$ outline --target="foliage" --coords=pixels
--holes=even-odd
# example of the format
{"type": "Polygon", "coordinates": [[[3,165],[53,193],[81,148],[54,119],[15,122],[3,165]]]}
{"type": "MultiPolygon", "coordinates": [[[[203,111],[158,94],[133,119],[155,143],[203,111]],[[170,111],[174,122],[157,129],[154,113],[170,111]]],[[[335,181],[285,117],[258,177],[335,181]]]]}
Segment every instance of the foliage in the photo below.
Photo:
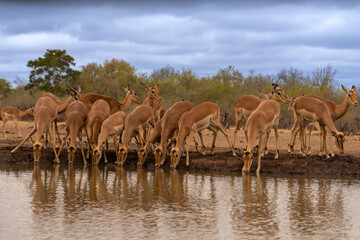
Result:
{"type": "Polygon", "coordinates": [[[5,79],[4,78],[0,78],[0,94],[4,95],[5,96],[6,96],[11,93],[11,86],[10,82],[9,82],[5,79]]]}
{"type": "Polygon", "coordinates": [[[69,75],[77,77],[80,73],[78,71],[71,68],[71,66],[75,66],[75,62],[74,58],[66,53],[66,50],[53,50],[47,49],[46,54],[45,52],[44,57],[40,57],[35,60],[31,60],[27,63],[27,67],[34,68],[30,73],[29,80],[30,82],[25,87],[26,90],[28,90],[36,88],[43,91],[52,92],[62,95],[66,92],[66,80],[69,75]]]}
{"type": "MultiPolygon", "coordinates": [[[[290,96],[299,96],[303,94],[316,95],[327,98],[339,104],[344,100],[345,94],[335,79],[336,72],[330,64],[322,68],[317,68],[308,75],[305,75],[302,71],[295,68],[285,69],[281,69],[277,74],[273,75],[258,73],[254,71],[250,71],[246,76],[233,66],[229,66],[219,70],[212,76],[199,76],[190,69],[177,70],[170,66],[166,66],[162,68],[156,69],[150,74],[138,73],[135,67],[123,60],[111,59],[113,60],[105,60],[103,64],[91,63],[81,67],[81,71],[77,79],[82,89],[82,93],[97,93],[113,97],[121,101],[124,99],[125,95],[123,88],[129,84],[138,94],[141,99],[146,98],[147,90],[140,84],[143,83],[149,85],[159,84],[159,90],[164,99],[162,103],[165,110],[170,107],[175,103],[182,100],[187,100],[197,104],[206,101],[216,102],[220,107],[223,116],[226,112],[228,116],[228,123],[233,124],[234,120],[233,104],[240,96],[247,95],[254,95],[259,96],[259,90],[266,94],[272,92],[272,83],[277,83],[290,96]]],[[[360,126],[359,117],[360,109],[351,106],[348,113],[335,124],[341,130],[351,130],[360,131],[360,126]]],[[[22,94],[28,103],[35,103],[36,97],[42,93],[29,94],[23,86],[13,90],[7,99],[13,99],[13,104],[18,104],[22,99],[17,99],[11,95],[22,94]],[[35,100],[30,97],[34,96],[35,100]]],[[[280,123],[280,128],[291,128],[293,121],[293,112],[288,110],[288,105],[281,103],[282,108],[281,112],[280,123]]],[[[345,86],[350,89],[352,86],[345,86]]]]}

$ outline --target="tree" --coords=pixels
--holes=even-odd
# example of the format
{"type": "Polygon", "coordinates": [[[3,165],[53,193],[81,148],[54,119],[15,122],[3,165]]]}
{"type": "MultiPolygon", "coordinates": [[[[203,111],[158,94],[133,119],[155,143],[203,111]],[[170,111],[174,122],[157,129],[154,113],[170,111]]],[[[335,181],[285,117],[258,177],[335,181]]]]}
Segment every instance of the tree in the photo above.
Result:
{"type": "Polygon", "coordinates": [[[9,94],[11,91],[12,90],[10,82],[9,82],[5,79],[4,78],[0,78],[0,94],[5,95],[5,96],[9,94]]]}
{"type": "Polygon", "coordinates": [[[71,66],[75,66],[74,58],[66,53],[66,50],[53,50],[47,49],[46,54],[45,52],[44,57],[40,57],[35,60],[31,60],[27,63],[27,67],[35,69],[30,72],[29,78],[31,82],[24,87],[28,90],[33,88],[37,88],[43,91],[56,92],[54,93],[64,94],[66,90],[66,82],[67,76],[71,75],[76,78],[81,73],[71,68],[71,66]]]}

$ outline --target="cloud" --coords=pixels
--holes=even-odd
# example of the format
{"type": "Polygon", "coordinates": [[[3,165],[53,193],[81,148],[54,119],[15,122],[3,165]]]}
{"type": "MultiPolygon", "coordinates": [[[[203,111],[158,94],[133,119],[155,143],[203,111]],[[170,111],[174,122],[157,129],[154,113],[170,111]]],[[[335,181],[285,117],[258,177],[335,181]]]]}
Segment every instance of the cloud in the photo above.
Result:
{"type": "Polygon", "coordinates": [[[129,62],[141,72],[150,72],[154,69],[169,65],[179,69],[191,69],[196,73],[202,75],[210,75],[229,65],[233,65],[244,73],[254,70],[258,72],[274,74],[283,68],[292,67],[308,72],[331,63],[338,71],[337,77],[344,78],[349,82],[357,80],[360,59],[359,48],[360,33],[356,30],[360,23],[359,15],[360,9],[356,1],[339,2],[335,1],[324,2],[302,1],[215,1],[185,1],[173,3],[162,1],[147,1],[142,1],[58,1],[16,1],[0,2],[0,76],[13,80],[16,75],[26,78],[29,72],[26,63],[43,55],[47,49],[64,49],[75,58],[78,67],[93,62],[102,63],[107,59],[118,58],[129,62]]]}

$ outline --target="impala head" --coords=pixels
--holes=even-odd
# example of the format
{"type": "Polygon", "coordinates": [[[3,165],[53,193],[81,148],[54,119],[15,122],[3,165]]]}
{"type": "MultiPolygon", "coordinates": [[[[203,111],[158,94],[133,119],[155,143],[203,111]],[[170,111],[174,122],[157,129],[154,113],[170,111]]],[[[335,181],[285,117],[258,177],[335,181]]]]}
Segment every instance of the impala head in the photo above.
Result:
{"type": "Polygon", "coordinates": [[[78,101],[79,99],[80,101],[80,96],[81,90],[80,86],[74,77],[72,77],[76,83],[78,87],[78,89],[77,90],[70,86],[69,79],[69,75],[67,78],[68,92],[73,99],[78,101]]]}
{"type": "Polygon", "coordinates": [[[72,146],[69,146],[67,150],[68,158],[68,164],[71,165],[73,164],[75,157],[76,147],[74,145],[70,145],[72,146]]]}
{"type": "Polygon", "coordinates": [[[33,152],[34,159],[34,163],[39,163],[40,155],[41,157],[41,152],[43,148],[43,144],[44,138],[42,137],[38,142],[34,140],[31,137],[31,139],[33,146],[34,154],[33,152]]]}
{"type": "Polygon", "coordinates": [[[159,147],[156,147],[154,151],[155,159],[155,167],[160,167],[163,156],[163,147],[161,146],[157,146],[159,147]]]}
{"type": "Polygon", "coordinates": [[[139,149],[138,154],[138,161],[137,166],[140,167],[142,166],[147,159],[148,157],[148,151],[146,147],[143,147],[139,149]]]}
{"type": "Polygon", "coordinates": [[[176,147],[175,147],[171,149],[170,158],[171,159],[170,168],[171,168],[175,169],[177,166],[180,160],[181,156],[180,149],[176,147]]]}
{"type": "Polygon", "coordinates": [[[347,101],[349,104],[353,104],[355,106],[359,105],[358,104],[356,90],[355,86],[353,85],[350,91],[346,89],[343,85],[341,85],[343,90],[346,92],[347,96],[346,95],[347,101]]]}
{"type": "Polygon", "coordinates": [[[149,87],[142,83],[141,84],[145,87],[146,87],[148,91],[148,95],[150,99],[162,100],[163,98],[164,97],[160,96],[158,88],[159,84],[157,84],[157,85],[153,87],[149,87]]]}
{"type": "Polygon", "coordinates": [[[260,97],[259,95],[259,98],[265,100],[269,99],[269,97],[273,94],[271,93],[267,94],[261,93],[263,92],[259,89],[258,89],[260,97]]]}
{"type": "Polygon", "coordinates": [[[128,152],[128,146],[126,145],[122,146],[119,146],[118,153],[119,160],[118,164],[121,166],[123,165],[127,158],[128,152]]]}
{"type": "Polygon", "coordinates": [[[125,87],[123,88],[127,95],[125,96],[128,97],[129,97],[132,103],[133,102],[134,102],[138,104],[141,104],[142,100],[138,97],[136,92],[132,89],[131,89],[129,85],[125,88],[125,87]]]}
{"type": "Polygon", "coordinates": [[[286,96],[284,91],[282,90],[281,89],[279,85],[274,83],[271,85],[273,86],[272,99],[276,101],[281,102],[287,103],[288,101],[287,97],[286,96]]]}
{"type": "Polygon", "coordinates": [[[26,110],[26,111],[29,115],[34,116],[34,107],[32,107],[26,110]]]}
{"type": "Polygon", "coordinates": [[[292,110],[293,111],[294,110],[294,106],[297,98],[293,97],[290,97],[288,101],[289,105],[288,110],[292,110]]]}
{"type": "Polygon", "coordinates": [[[101,146],[98,146],[94,148],[92,152],[92,164],[97,165],[100,160],[102,156],[102,151],[101,146]]]}
{"type": "Polygon", "coordinates": [[[251,151],[244,150],[243,155],[244,164],[242,170],[242,172],[248,173],[250,172],[250,168],[252,164],[253,154],[251,151]]]}
{"type": "Polygon", "coordinates": [[[332,134],[335,138],[335,144],[339,150],[341,154],[344,154],[344,149],[345,135],[347,132],[348,131],[343,132],[339,132],[337,133],[333,131],[332,134]]]}

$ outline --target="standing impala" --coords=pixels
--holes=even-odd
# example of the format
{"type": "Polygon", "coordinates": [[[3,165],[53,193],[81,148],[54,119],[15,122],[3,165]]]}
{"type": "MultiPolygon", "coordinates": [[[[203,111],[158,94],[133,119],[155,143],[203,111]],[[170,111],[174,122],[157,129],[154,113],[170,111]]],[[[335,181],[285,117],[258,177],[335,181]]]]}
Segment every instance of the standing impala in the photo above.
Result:
{"type": "MultiPolygon", "coordinates": [[[[105,101],[101,99],[96,101],[93,105],[89,114],[91,132],[90,130],[91,140],[91,144],[90,144],[92,151],[98,144],[98,139],[100,131],[101,126],[105,119],[109,117],[110,115],[110,109],[109,104],[105,101]]],[[[96,153],[92,152],[92,163],[94,164],[98,164],[96,157],[96,153]]],[[[107,163],[106,159],[104,163],[107,163]]]]}
{"type": "MultiPolygon", "coordinates": [[[[290,109],[293,109],[296,115],[297,123],[300,132],[301,140],[301,149],[304,156],[305,156],[305,144],[304,127],[308,126],[302,122],[306,121],[315,123],[317,122],[320,126],[321,135],[320,144],[320,153],[324,152],[326,157],[329,158],[326,145],[326,127],[332,134],[336,140],[336,145],[339,149],[340,153],[344,153],[344,149],[343,145],[345,140],[344,134],[347,132],[340,132],[337,130],[331,117],[331,112],[327,104],[323,101],[313,97],[303,96],[291,101],[290,109]]],[[[298,129],[293,129],[294,132],[298,129]]]]}
{"type": "Polygon", "coordinates": [[[149,87],[143,84],[147,88],[148,92],[148,99],[149,99],[148,103],[145,102],[141,105],[137,107],[129,114],[127,116],[125,120],[125,128],[123,132],[122,139],[122,143],[119,147],[118,154],[120,159],[116,163],[121,166],[123,165],[127,158],[128,149],[130,141],[133,137],[138,136],[138,145],[140,149],[146,142],[146,134],[147,136],[146,130],[150,123],[154,123],[155,115],[154,102],[162,99],[158,91],[158,86],[153,87],[149,87]]]}
{"type": "MultiPolygon", "coordinates": [[[[159,120],[161,118],[161,114],[163,114],[165,113],[163,109],[162,108],[161,99],[151,98],[150,99],[150,95],[149,95],[144,99],[143,104],[147,104],[153,107],[154,115],[155,117],[155,121],[159,120]]],[[[158,89],[159,84],[158,84],[154,87],[149,87],[141,83],[144,87],[148,89],[148,91],[153,92],[151,93],[159,92],[158,89]]],[[[152,123],[155,124],[155,123],[156,122],[152,123]]]]}
{"type": "Polygon", "coordinates": [[[64,143],[70,134],[70,142],[68,148],[68,164],[73,164],[75,157],[75,153],[78,145],[80,145],[84,165],[87,165],[83,148],[82,133],[83,128],[86,133],[89,142],[89,138],[87,130],[86,132],[86,127],[89,121],[89,117],[87,108],[84,103],[79,101],[75,101],[70,104],[66,110],[65,115],[65,121],[66,131],[64,140],[60,147],[58,154],[59,156],[64,144],[64,143]],[[76,140],[77,136],[79,138],[79,142],[80,143],[76,144],[76,140]]]}
{"type": "MultiPolygon", "coordinates": [[[[34,109],[34,118],[35,126],[29,134],[24,138],[22,142],[19,143],[17,147],[16,147],[10,152],[13,153],[26,141],[33,135],[36,133],[36,137],[35,140],[31,140],[33,144],[34,154],[34,162],[38,163],[39,161],[44,140],[43,135],[49,132],[50,140],[52,144],[54,153],[55,154],[55,158],[54,162],[60,163],[55,147],[56,143],[56,139],[54,127],[54,122],[57,117],[57,110],[65,105],[68,107],[69,101],[65,101],[59,104],[56,103],[53,98],[48,95],[40,97],[36,102],[34,109]]],[[[72,98],[77,99],[77,92],[75,91],[70,92],[72,98]]]]}
{"type": "Polygon", "coordinates": [[[280,105],[277,101],[273,100],[265,100],[261,102],[256,110],[252,112],[247,121],[245,127],[245,132],[246,130],[248,140],[246,148],[243,153],[244,164],[242,170],[244,172],[249,172],[252,164],[253,153],[252,150],[256,143],[255,142],[258,138],[258,144],[259,148],[258,153],[258,160],[257,173],[261,172],[260,171],[260,165],[261,157],[265,149],[266,140],[268,131],[273,127],[275,134],[275,143],[276,147],[275,152],[275,159],[278,159],[278,127],[280,112],[280,105]]]}
{"type": "Polygon", "coordinates": [[[221,123],[220,116],[220,110],[219,106],[215,103],[209,102],[204,102],[192,108],[189,112],[184,113],[179,123],[179,128],[178,133],[176,139],[176,146],[171,149],[171,168],[176,168],[180,161],[181,156],[186,144],[186,165],[189,166],[189,155],[188,151],[189,147],[189,142],[192,136],[197,132],[206,129],[212,128],[214,132],[214,136],[211,148],[211,154],[215,146],[215,142],[217,137],[217,131],[219,130],[223,133],[227,140],[231,149],[233,156],[236,156],[233,146],[230,141],[227,133],[221,123]]]}
{"type": "Polygon", "coordinates": [[[161,138],[159,146],[155,148],[154,152],[155,156],[155,167],[159,167],[164,164],[165,159],[168,154],[169,141],[168,140],[176,136],[179,126],[179,121],[182,115],[192,109],[195,105],[188,101],[182,101],[175,103],[172,107],[167,110],[162,119],[161,126],[161,138]]]}
{"type": "MultiPolygon", "coordinates": [[[[342,103],[338,105],[332,101],[317,96],[311,95],[304,95],[307,97],[312,97],[320,100],[326,103],[329,109],[333,123],[345,115],[350,105],[354,105],[356,107],[358,103],[356,95],[356,90],[355,86],[352,86],[351,90],[346,89],[343,85],[341,85],[343,90],[346,94],[346,95],[342,103]]],[[[294,124],[292,128],[291,134],[291,138],[289,146],[289,153],[292,153],[294,150],[295,139],[298,132],[300,128],[298,125],[300,121],[296,120],[296,113],[294,119],[294,124]]],[[[308,133],[308,138],[306,151],[308,154],[311,148],[310,145],[310,140],[311,132],[313,128],[312,124],[308,133]]],[[[335,156],[334,155],[331,142],[331,136],[329,133],[328,143],[329,141],[330,152],[331,156],[335,156]]],[[[311,122],[307,122],[306,126],[300,127],[305,130],[307,125],[311,122]]],[[[319,137],[322,138],[322,136],[319,137]]],[[[303,123],[304,125],[304,120],[303,123]]]]}
{"type": "Polygon", "coordinates": [[[18,124],[18,121],[25,117],[29,115],[34,116],[33,109],[34,108],[30,108],[24,111],[20,111],[18,108],[9,106],[6,106],[1,109],[1,114],[3,122],[2,130],[1,131],[4,136],[5,137],[6,137],[6,133],[5,126],[6,122],[11,119],[14,121],[15,127],[16,137],[21,137],[21,131],[18,124]]]}
{"type": "Polygon", "coordinates": [[[149,149],[150,147],[152,151],[154,147],[152,146],[156,143],[159,143],[161,139],[162,125],[162,119],[161,119],[156,122],[155,126],[150,135],[144,146],[139,149],[138,154],[138,161],[137,166],[140,167],[144,164],[148,157],[149,149]]]}
{"type": "Polygon", "coordinates": [[[108,150],[108,140],[106,140],[110,137],[113,137],[114,147],[116,153],[116,157],[117,161],[119,160],[118,151],[118,136],[120,136],[120,140],[124,128],[124,124],[126,116],[126,113],[122,111],[119,111],[111,115],[106,119],[103,122],[101,126],[100,134],[97,145],[94,149],[93,151],[95,159],[95,165],[96,163],[97,165],[100,160],[102,155],[103,145],[106,141],[106,151],[104,150],[104,161],[107,162],[107,158],[106,153],[108,150]]]}
{"type": "Polygon", "coordinates": [[[55,155],[55,163],[59,163],[58,156],[55,147],[55,138],[53,130],[52,125],[57,116],[57,111],[56,104],[51,97],[40,97],[36,102],[34,110],[34,118],[35,126],[33,129],[18,146],[10,152],[13,153],[28,139],[36,132],[35,140],[31,139],[33,144],[34,154],[34,163],[38,163],[41,155],[41,151],[43,146],[43,139],[44,141],[43,134],[49,131],[50,138],[53,148],[55,155]]]}
{"type": "MultiPolygon", "coordinates": [[[[245,95],[238,98],[234,104],[235,120],[235,124],[234,137],[233,144],[235,148],[235,146],[237,131],[239,130],[240,126],[240,122],[243,117],[247,119],[250,115],[259,105],[263,99],[267,99],[270,95],[271,96],[273,100],[280,102],[287,102],[287,98],[285,95],[284,91],[280,88],[278,84],[273,83],[272,86],[273,86],[273,90],[271,94],[264,94],[260,93],[262,97],[261,99],[255,96],[251,95],[245,95]]],[[[246,138],[246,133],[245,136],[246,138]]]]}
{"type": "Polygon", "coordinates": [[[105,101],[109,104],[110,108],[110,113],[112,114],[119,111],[123,111],[125,112],[129,107],[132,101],[140,105],[141,101],[138,97],[135,91],[130,88],[130,86],[126,86],[128,87],[123,89],[126,93],[126,96],[123,102],[119,102],[115,99],[111,97],[104,96],[99,94],[92,93],[82,94],[80,97],[80,101],[84,102],[86,106],[87,106],[89,111],[94,103],[98,100],[101,99],[105,101]]]}

